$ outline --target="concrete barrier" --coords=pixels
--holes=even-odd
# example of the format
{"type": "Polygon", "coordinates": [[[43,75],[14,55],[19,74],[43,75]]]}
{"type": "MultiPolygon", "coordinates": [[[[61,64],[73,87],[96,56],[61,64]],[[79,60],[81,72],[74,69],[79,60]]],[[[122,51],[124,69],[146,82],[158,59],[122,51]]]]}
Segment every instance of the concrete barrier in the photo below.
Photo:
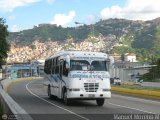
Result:
{"type": "MultiPolygon", "coordinates": [[[[8,119],[24,120],[33,120],[29,114],[22,108],[9,96],[7,92],[6,92],[9,86],[14,82],[19,82],[25,80],[31,79],[31,78],[25,78],[27,79],[21,79],[13,80],[13,81],[9,79],[1,81],[0,90],[0,102],[5,116],[2,117],[8,117],[8,119]]],[[[33,79],[34,79],[36,78],[32,78],[33,79]]]]}
{"type": "Polygon", "coordinates": [[[18,78],[14,80],[9,79],[3,80],[1,81],[1,85],[4,91],[7,92],[8,89],[12,83],[23,82],[21,81],[30,80],[40,80],[44,77],[28,77],[24,78],[18,78]]]}
{"type": "Polygon", "coordinates": [[[10,79],[6,79],[1,81],[1,85],[4,91],[7,91],[8,86],[12,84],[12,81],[10,79]]]}

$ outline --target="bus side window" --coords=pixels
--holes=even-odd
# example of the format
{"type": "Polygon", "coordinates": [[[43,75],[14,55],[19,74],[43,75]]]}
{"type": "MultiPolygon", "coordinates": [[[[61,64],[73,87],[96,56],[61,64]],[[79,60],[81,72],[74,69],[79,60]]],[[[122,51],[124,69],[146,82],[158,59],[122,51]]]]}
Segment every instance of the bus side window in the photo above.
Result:
{"type": "Polygon", "coordinates": [[[55,59],[52,59],[52,74],[56,73],[55,72],[55,59]]]}
{"type": "Polygon", "coordinates": [[[45,65],[45,66],[44,70],[46,74],[50,74],[50,60],[46,60],[45,65]]]}
{"type": "Polygon", "coordinates": [[[46,74],[47,70],[47,60],[45,60],[44,71],[46,74]]]}
{"type": "Polygon", "coordinates": [[[62,76],[63,70],[62,72],[63,68],[63,61],[61,61],[60,64],[60,71],[59,72],[61,78],[62,76]]]}
{"type": "Polygon", "coordinates": [[[55,72],[55,74],[58,74],[59,72],[59,65],[58,56],[56,59],[55,72]]]}
{"type": "Polygon", "coordinates": [[[49,60],[48,73],[49,74],[51,74],[51,70],[52,60],[52,59],[49,60]]]}
{"type": "Polygon", "coordinates": [[[66,61],[64,61],[63,64],[63,74],[64,76],[68,76],[68,69],[66,67],[66,61]]]}

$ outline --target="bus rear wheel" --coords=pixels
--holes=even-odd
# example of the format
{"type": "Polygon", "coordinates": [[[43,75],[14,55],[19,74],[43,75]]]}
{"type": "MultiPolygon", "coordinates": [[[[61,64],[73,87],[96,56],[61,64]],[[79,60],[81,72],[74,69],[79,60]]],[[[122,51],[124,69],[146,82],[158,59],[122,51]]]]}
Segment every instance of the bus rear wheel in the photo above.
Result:
{"type": "Polygon", "coordinates": [[[105,99],[103,98],[99,98],[101,99],[96,99],[96,102],[98,106],[103,106],[105,99]]]}

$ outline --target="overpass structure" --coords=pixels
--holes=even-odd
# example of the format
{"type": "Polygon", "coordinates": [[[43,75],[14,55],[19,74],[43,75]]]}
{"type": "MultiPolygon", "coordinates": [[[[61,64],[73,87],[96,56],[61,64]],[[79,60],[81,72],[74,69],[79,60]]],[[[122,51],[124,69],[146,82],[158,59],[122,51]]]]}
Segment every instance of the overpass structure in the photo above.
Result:
{"type": "Polygon", "coordinates": [[[122,62],[118,63],[113,63],[110,68],[111,68],[110,71],[111,77],[115,78],[114,77],[120,78],[123,81],[128,81],[136,79],[134,77],[137,75],[142,75],[148,72],[148,71],[151,67],[155,67],[157,65],[150,65],[149,63],[135,62],[122,62]]]}

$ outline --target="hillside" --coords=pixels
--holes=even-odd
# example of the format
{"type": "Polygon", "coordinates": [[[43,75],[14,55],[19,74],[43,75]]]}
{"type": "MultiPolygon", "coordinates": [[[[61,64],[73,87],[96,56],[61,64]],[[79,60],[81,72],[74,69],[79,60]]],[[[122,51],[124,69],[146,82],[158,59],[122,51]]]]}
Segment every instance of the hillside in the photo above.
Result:
{"type": "MultiPolygon", "coordinates": [[[[151,49],[155,48],[155,42],[158,38],[157,37],[157,33],[159,33],[160,22],[160,18],[158,18],[153,20],[147,21],[135,21],[123,19],[115,19],[101,20],[98,22],[92,25],[84,25],[77,27],[72,27],[62,28],[64,27],[48,24],[41,24],[31,29],[25,30],[18,32],[11,32],[8,38],[8,39],[12,44],[12,42],[16,43],[17,46],[30,45],[33,41],[38,40],[41,42],[45,42],[49,40],[54,41],[63,42],[68,39],[67,38],[71,37],[78,42],[82,41],[88,37],[88,35],[93,35],[97,37],[101,35],[106,38],[105,39],[105,43],[109,41],[114,43],[114,45],[117,43],[130,46],[129,47],[129,52],[137,52],[137,50],[142,49],[146,49],[142,51],[139,52],[149,51],[151,49]]],[[[124,51],[123,49],[120,53],[121,53],[125,52],[124,51]]],[[[117,49],[118,53],[121,50],[117,49]]]]}

